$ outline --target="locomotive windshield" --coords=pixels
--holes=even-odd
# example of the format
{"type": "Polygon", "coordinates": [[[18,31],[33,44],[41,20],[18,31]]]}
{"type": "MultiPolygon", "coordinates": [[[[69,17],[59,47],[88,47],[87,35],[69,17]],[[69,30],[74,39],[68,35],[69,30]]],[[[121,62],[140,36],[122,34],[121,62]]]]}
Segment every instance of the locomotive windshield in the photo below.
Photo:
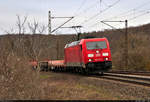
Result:
{"type": "Polygon", "coordinates": [[[103,49],[107,48],[106,42],[104,41],[98,41],[96,42],[86,42],[86,46],[88,50],[97,49],[103,49]]]}

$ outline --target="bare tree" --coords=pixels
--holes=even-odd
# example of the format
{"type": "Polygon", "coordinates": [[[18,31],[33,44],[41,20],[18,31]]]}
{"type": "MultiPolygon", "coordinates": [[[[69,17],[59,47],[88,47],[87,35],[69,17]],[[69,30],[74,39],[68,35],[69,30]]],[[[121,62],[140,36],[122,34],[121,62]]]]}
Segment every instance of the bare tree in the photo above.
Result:
{"type": "Polygon", "coordinates": [[[25,32],[25,24],[27,20],[27,16],[24,16],[24,19],[22,21],[19,15],[17,15],[17,20],[16,25],[18,28],[18,34],[24,34],[25,32]]]}
{"type": "Polygon", "coordinates": [[[32,34],[36,34],[37,32],[38,26],[39,28],[39,24],[35,19],[33,23],[28,22],[28,26],[30,31],[32,34]]]}
{"type": "Polygon", "coordinates": [[[33,59],[38,60],[43,50],[42,48],[43,44],[43,43],[45,40],[45,38],[40,36],[41,35],[38,35],[34,36],[36,35],[32,35],[27,39],[26,43],[27,41],[26,46],[25,50],[27,51],[25,51],[29,57],[33,59]]]}
{"type": "Polygon", "coordinates": [[[47,28],[48,27],[44,25],[40,25],[38,29],[38,32],[41,34],[45,32],[47,28]]]}
{"type": "MultiPolygon", "coordinates": [[[[16,34],[14,33],[19,34],[24,34],[26,31],[26,25],[25,27],[27,20],[28,17],[26,16],[23,17],[25,18],[22,18],[18,15],[16,15],[17,17],[16,25],[17,29],[16,31],[12,26],[10,29],[11,30],[5,30],[3,31],[7,34],[16,34]]],[[[46,31],[47,27],[46,25],[42,24],[40,26],[39,22],[34,19],[34,22],[28,22],[27,25],[28,23],[28,27],[29,29],[31,34],[38,34],[36,33],[42,34],[46,31]]]]}
{"type": "Polygon", "coordinates": [[[5,30],[3,31],[7,34],[15,34],[16,33],[13,27],[11,28],[9,29],[11,30],[5,30]]]}
{"type": "Polygon", "coordinates": [[[29,29],[32,34],[38,34],[36,33],[43,34],[46,30],[47,26],[43,25],[45,24],[41,25],[40,25],[38,21],[34,20],[34,22],[32,23],[28,22],[28,25],[29,29]]]}

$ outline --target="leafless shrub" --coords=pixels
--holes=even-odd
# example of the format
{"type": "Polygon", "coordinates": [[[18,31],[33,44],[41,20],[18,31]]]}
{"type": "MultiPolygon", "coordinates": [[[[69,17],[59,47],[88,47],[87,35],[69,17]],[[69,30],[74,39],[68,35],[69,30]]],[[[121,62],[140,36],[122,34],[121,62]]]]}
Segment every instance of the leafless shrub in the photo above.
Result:
{"type": "Polygon", "coordinates": [[[150,57],[147,55],[149,55],[149,51],[147,50],[150,48],[149,44],[150,42],[149,38],[150,40],[150,37],[147,35],[145,35],[142,33],[138,34],[130,34],[129,37],[129,64],[130,68],[138,70],[148,70],[150,67],[149,68],[150,57]]]}
{"type": "MultiPolygon", "coordinates": [[[[13,63],[12,63],[7,66],[1,66],[1,68],[5,69],[9,69],[2,72],[4,72],[3,75],[1,82],[2,83],[1,87],[2,85],[1,89],[3,93],[2,92],[0,96],[1,98],[2,99],[35,99],[40,98],[40,90],[38,89],[39,87],[37,86],[39,81],[38,81],[36,73],[35,73],[29,69],[29,67],[27,63],[26,65],[22,59],[22,61],[17,58],[17,59],[12,56],[13,58],[8,57],[12,60],[13,63]]],[[[8,62],[10,62],[9,59],[8,62]]]]}
{"type": "MultiPolygon", "coordinates": [[[[18,46],[20,44],[15,45],[17,40],[13,40],[15,39],[7,35],[7,37],[1,38],[0,41],[0,48],[1,52],[0,55],[0,86],[0,99],[40,99],[41,95],[39,84],[39,74],[38,70],[37,72],[32,71],[29,65],[29,61],[27,56],[26,55],[25,50],[21,50],[22,46],[20,49],[18,46]],[[20,50],[24,52],[20,54],[20,50]],[[15,52],[18,50],[19,50],[17,53],[15,52]]],[[[23,39],[21,43],[24,43],[23,39]]]]}

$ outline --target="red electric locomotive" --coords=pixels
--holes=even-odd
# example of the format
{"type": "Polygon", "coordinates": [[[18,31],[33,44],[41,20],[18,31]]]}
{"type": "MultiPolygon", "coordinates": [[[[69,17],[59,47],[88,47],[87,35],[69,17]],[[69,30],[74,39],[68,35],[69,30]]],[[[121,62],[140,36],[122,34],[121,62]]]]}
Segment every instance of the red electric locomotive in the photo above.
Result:
{"type": "MultiPolygon", "coordinates": [[[[64,49],[64,60],[54,60],[42,61],[38,62],[38,66],[39,65],[41,70],[46,70],[46,71],[50,70],[55,71],[72,71],[78,73],[90,73],[101,72],[102,75],[104,73],[102,72],[108,71],[112,66],[112,62],[110,49],[108,40],[105,38],[92,38],[88,39],[82,39],[78,41],[75,41],[69,44],[66,44],[65,48],[64,49]]],[[[32,62],[31,64],[34,66],[34,65],[32,62]]]]}
{"type": "Polygon", "coordinates": [[[65,48],[65,58],[64,62],[67,68],[72,68],[74,70],[79,70],[83,72],[89,73],[90,72],[101,72],[108,71],[112,66],[112,62],[110,49],[108,40],[105,38],[93,38],[89,39],[83,39],[79,41],[76,41],[66,45],[65,48]]]}

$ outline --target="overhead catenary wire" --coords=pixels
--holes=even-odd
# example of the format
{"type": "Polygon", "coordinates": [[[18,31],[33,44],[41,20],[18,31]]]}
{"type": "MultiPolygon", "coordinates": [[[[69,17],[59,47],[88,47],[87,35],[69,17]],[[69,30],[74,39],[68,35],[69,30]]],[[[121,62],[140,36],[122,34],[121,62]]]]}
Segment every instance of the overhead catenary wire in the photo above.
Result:
{"type": "MultiPolygon", "coordinates": [[[[143,11],[140,11],[134,15],[137,15],[137,16],[134,16],[134,17],[130,17],[130,18],[124,18],[125,19],[131,20],[137,18],[138,16],[143,16],[143,14],[145,15],[145,14],[148,14],[149,12],[148,10],[150,10],[150,9],[148,9],[143,11]],[[144,12],[144,13],[143,12],[144,12]],[[137,14],[138,14],[138,15],[137,14]]],[[[101,23],[100,20],[95,23],[96,23],[88,27],[93,27],[97,25],[100,23],[101,23]]],[[[130,16],[131,14],[127,14],[128,15],[122,16],[119,18],[120,20],[121,18],[130,16]]]]}
{"type": "MultiPolygon", "coordinates": [[[[112,19],[114,18],[117,19],[117,18],[121,19],[121,18],[125,19],[124,18],[130,21],[133,20],[134,20],[142,16],[146,15],[150,13],[150,11],[143,10],[141,9],[145,7],[144,6],[149,4],[150,1],[149,1],[147,2],[146,2],[136,7],[126,11],[120,14],[118,15],[120,16],[114,16],[110,18],[106,19],[103,20],[107,20],[112,19]],[[134,15],[131,14],[135,13],[134,14],[134,15]]],[[[106,4],[104,1],[104,0],[103,1],[103,5],[104,3],[106,7],[107,5],[107,7],[101,10],[101,9],[100,7],[100,12],[99,12],[92,16],[87,18],[87,19],[82,22],[80,22],[77,24],[75,25],[82,25],[87,23],[91,21],[95,18],[97,17],[108,9],[114,6],[111,6],[114,4],[114,5],[118,4],[116,2],[121,2],[120,1],[120,0],[117,1],[114,3],[111,5],[106,4]]],[[[75,19],[80,16],[82,16],[82,14],[87,12],[88,10],[94,8],[95,7],[97,6],[92,5],[88,8],[90,9],[88,9],[87,8],[77,14],[76,12],[75,14],[75,18],[73,19],[75,19]]],[[[83,2],[88,0],[83,0],[81,3],[81,4],[78,9],[79,10],[80,10],[85,7],[81,6],[83,4],[84,6],[86,2],[83,2]]],[[[98,24],[100,23],[100,19],[98,23],[97,21],[96,23],[92,25],[93,27],[98,24]]],[[[98,0],[100,1],[96,2],[98,5],[98,2],[101,3],[100,6],[102,3],[101,1],[103,0],[98,0]]],[[[87,28],[86,25],[85,27],[87,28]]]]}
{"type": "Polygon", "coordinates": [[[150,13],[150,11],[146,11],[146,12],[140,14],[134,17],[130,18],[129,19],[129,20],[133,20],[145,15],[150,13]]]}
{"type": "MultiPolygon", "coordinates": [[[[80,10],[83,6],[83,4],[84,6],[87,0],[83,0],[81,4],[74,14],[74,15],[71,20],[75,18],[77,16],[76,12],[80,10]]],[[[60,26],[59,27],[53,30],[52,32],[55,32],[60,26]]],[[[67,18],[65,17],[55,17],[56,18],[67,18]]],[[[51,17],[53,20],[54,17],[51,17]]],[[[70,21],[70,20],[69,19],[69,21],[70,21]]],[[[64,24],[63,23],[63,25],[64,25],[64,24]]],[[[62,26],[62,25],[61,24],[61,26],[62,26]]]]}
{"type": "MultiPolygon", "coordinates": [[[[82,0],[81,4],[80,5],[74,13],[74,15],[73,13],[74,17],[77,15],[77,11],[78,12],[82,9],[85,4],[86,4],[87,0],[82,0]]],[[[73,23],[72,21],[72,25],[75,25],[73,23]]]]}
{"type": "MultiPolygon", "coordinates": [[[[145,15],[150,14],[150,11],[147,11],[143,12],[141,14],[137,15],[134,17],[129,18],[128,21],[131,21],[136,19],[145,15]]],[[[150,9],[149,8],[149,10],[150,10],[150,9]]],[[[118,24],[117,23],[117,25],[118,25],[118,24]]]]}
{"type": "MultiPolygon", "coordinates": [[[[95,18],[101,14],[114,6],[120,2],[120,0],[118,0],[112,4],[108,6],[106,6],[108,7],[102,10],[98,13],[95,15],[91,17],[87,20],[83,21],[80,25],[81,25],[90,21],[95,18]]],[[[101,1],[100,2],[101,4],[101,1]]],[[[86,28],[87,28],[87,27],[86,26],[86,28]]]]}
{"type": "Polygon", "coordinates": [[[120,0],[117,0],[117,1],[113,3],[113,4],[108,6],[108,7],[104,9],[100,12],[96,14],[88,19],[80,23],[79,25],[82,25],[92,20],[101,14],[114,6],[120,2],[120,0]]]}
{"type": "Polygon", "coordinates": [[[103,4],[106,6],[108,6],[105,2],[105,0],[103,0],[103,4]]]}
{"type": "Polygon", "coordinates": [[[120,18],[118,17],[126,15],[132,12],[134,12],[144,7],[149,4],[150,4],[150,1],[149,1],[147,2],[146,2],[136,7],[131,9],[119,14],[116,16],[114,16],[103,20],[110,20],[116,18],[120,18]]]}
{"type": "MultiPolygon", "coordinates": [[[[146,6],[144,5],[148,5],[150,1],[146,2],[134,8],[120,14],[124,14],[120,16],[122,17],[119,18],[127,17],[131,15],[131,12],[132,14],[134,11],[134,14],[135,12],[134,17],[129,18],[125,18],[129,20],[129,21],[134,20],[142,16],[146,15],[150,13],[150,11],[142,10],[144,11],[140,10],[140,9],[144,7],[146,6]],[[137,13],[136,12],[138,12],[138,16],[137,13]]],[[[97,22],[91,26],[89,27],[94,27],[96,25],[100,23],[101,22],[97,22]]],[[[116,16],[113,18],[118,17],[118,18],[120,17],[116,16]]],[[[107,20],[109,19],[104,19],[107,20]]]]}
{"type": "MultiPolygon", "coordinates": [[[[122,18],[126,19],[130,20],[128,21],[133,20],[140,17],[150,13],[148,10],[150,9],[144,10],[138,10],[144,7],[142,6],[149,4],[150,1],[149,1],[147,2],[146,2],[142,4],[141,5],[127,11],[123,13],[120,13],[125,15],[111,17],[111,19],[116,18],[117,20],[117,18],[121,19],[122,18]],[[131,16],[131,14],[134,10],[135,15],[134,13],[134,17],[130,17],[129,19],[129,16],[131,16]],[[128,18],[124,18],[124,17],[128,17],[128,18]],[[137,12],[137,13],[136,14],[136,12],[137,12]],[[137,14],[138,14],[138,15],[137,16],[137,14]]],[[[101,23],[100,20],[98,21],[94,24],[88,27],[94,27],[100,23],[101,23]]],[[[110,20],[108,19],[103,19],[106,20],[110,20]]]]}
{"type": "MultiPolygon", "coordinates": [[[[83,16],[81,15],[87,12],[87,11],[95,7],[96,3],[97,5],[99,1],[97,1],[91,5],[85,8],[83,11],[79,12],[82,7],[83,9],[83,5],[84,7],[85,5],[87,1],[88,0],[83,0],[81,4],[77,10],[74,14],[73,18],[74,16],[73,20],[74,20],[78,17],[83,16]],[[75,13],[78,12],[80,13],[75,13]]],[[[72,29],[69,29],[66,31],[70,31],[72,29]]],[[[73,25],[75,25],[74,23],[73,25]]],[[[72,21],[72,23],[73,23],[73,22],[72,21]]]]}
{"type": "Polygon", "coordinates": [[[75,10],[74,16],[78,14],[76,13],[80,11],[80,9],[82,9],[85,4],[86,4],[87,0],[83,0],[81,3],[81,4],[76,11],[75,10]]]}
{"type": "MultiPolygon", "coordinates": [[[[79,12],[79,13],[74,15],[74,17],[76,17],[80,16],[84,13],[85,13],[91,9],[95,7],[95,5],[99,3],[99,1],[97,1],[91,5],[87,7],[81,12],[79,12]]],[[[82,8],[83,8],[83,7],[82,6],[82,8]]]]}
{"type": "MultiPolygon", "coordinates": [[[[100,12],[91,17],[87,20],[85,20],[81,23],[77,24],[78,25],[83,25],[83,24],[88,22],[100,15],[102,13],[106,11],[114,6],[121,1],[119,0],[118,0],[112,4],[107,6],[108,7],[102,10],[100,10],[100,12]]],[[[92,5],[88,8],[87,8],[82,12],[84,13],[90,9],[96,6],[94,5],[96,4],[92,5]]],[[[82,13],[80,11],[80,13],[75,15],[74,18],[74,19],[82,13]]],[[[100,1],[100,6],[102,2],[102,0],[99,1],[95,3],[98,4],[100,1]]],[[[85,3],[84,0],[83,3],[85,3]]],[[[80,6],[79,8],[81,8],[80,6]]]]}
{"type": "MultiPolygon", "coordinates": [[[[105,9],[101,10],[100,11],[100,12],[91,17],[87,20],[85,20],[82,22],[75,25],[82,25],[92,20],[97,17],[101,14],[114,6],[120,2],[120,0],[118,0],[116,1],[110,5],[108,5],[105,9]]],[[[102,0],[99,1],[95,3],[98,4],[100,4],[98,3],[102,4],[102,0]]],[[[76,15],[75,14],[74,19],[80,14],[80,13],[76,15]]],[[[92,8],[96,6],[94,5],[93,4],[91,8],[90,6],[90,9],[92,8]]],[[[84,13],[85,12],[88,10],[89,10],[89,9],[85,9],[84,13]]],[[[106,6],[106,3],[105,4],[106,6]]]]}

